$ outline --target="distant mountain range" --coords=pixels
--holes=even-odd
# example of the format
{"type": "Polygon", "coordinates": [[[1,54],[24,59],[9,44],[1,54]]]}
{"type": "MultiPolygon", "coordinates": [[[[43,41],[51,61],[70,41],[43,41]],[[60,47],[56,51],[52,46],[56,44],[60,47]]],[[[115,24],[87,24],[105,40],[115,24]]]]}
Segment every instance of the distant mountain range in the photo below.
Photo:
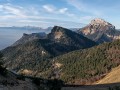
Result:
{"type": "Polygon", "coordinates": [[[8,29],[13,30],[25,30],[34,31],[32,30],[36,31],[34,30],[38,31],[39,29],[40,32],[44,32],[49,33],[53,27],[49,27],[45,28],[32,26],[24,26],[20,27],[14,26],[10,26],[12,27],[0,27],[0,29],[6,29],[10,30],[8,29]]]}
{"type": "Polygon", "coordinates": [[[110,24],[110,23],[105,21],[105,20],[98,18],[95,19],[90,22],[91,23],[77,31],[79,33],[92,40],[98,43],[110,42],[117,39],[120,39],[120,31],[116,30],[114,25],[110,24]]]}
{"type": "Polygon", "coordinates": [[[15,46],[20,44],[24,44],[30,41],[37,39],[43,39],[47,37],[47,34],[45,32],[42,32],[38,33],[26,34],[24,33],[22,37],[13,44],[12,46],[15,46]]]}
{"type": "MultiPolygon", "coordinates": [[[[45,28],[32,26],[20,26],[22,27],[15,26],[11,26],[9,27],[0,27],[0,29],[6,29],[10,30],[8,29],[15,30],[30,30],[28,31],[37,30],[38,31],[39,30],[41,32],[50,33],[53,27],[49,27],[45,28]]],[[[70,30],[75,31],[81,29],[79,28],[69,28],[70,30]]]]}

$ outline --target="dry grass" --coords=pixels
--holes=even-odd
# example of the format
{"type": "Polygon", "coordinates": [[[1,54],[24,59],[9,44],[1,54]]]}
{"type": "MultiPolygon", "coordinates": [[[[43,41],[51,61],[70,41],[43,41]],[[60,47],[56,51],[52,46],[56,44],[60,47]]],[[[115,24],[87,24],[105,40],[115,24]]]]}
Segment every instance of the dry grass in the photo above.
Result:
{"type": "Polygon", "coordinates": [[[107,74],[104,78],[96,82],[92,85],[88,86],[90,85],[86,86],[72,87],[63,87],[62,90],[108,90],[109,87],[120,86],[120,66],[117,67],[113,69],[112,70],[111,72],[107,74]]]}
{"type": "Polygon", "coordinates": [[[95,84],[103,84],[112,83],[116,83],[120,82],[120,66],[117,67],[113,69],[112,70],[109,74],[108,72],[108,75],[107,75],[102,79],[96,82],[95,84]]]}

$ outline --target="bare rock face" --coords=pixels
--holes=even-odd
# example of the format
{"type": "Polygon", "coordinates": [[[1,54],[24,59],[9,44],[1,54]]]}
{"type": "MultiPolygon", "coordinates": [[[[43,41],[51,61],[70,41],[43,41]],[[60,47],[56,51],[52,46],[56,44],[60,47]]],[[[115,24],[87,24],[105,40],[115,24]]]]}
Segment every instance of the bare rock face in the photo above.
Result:
{"type": "Polygon", "coordinates": [[[62,34],[62,32],[58,31],[59,32],[55,32],[55,39],[57,39],[61,38],[62,34]]]}
{"type": "Polygon", "coordinates": [[[108,30],[115,30],[115,26],[114,26],[111,24],[107,22],[102,19],[96,18],[97,19],[92,20],[90,24],[87,26],[83,28],[82,32],[84,35],[93,34],[97,32],[101,32],[99,31],[104,32],[108,30]]]}
{"type": "Polygon", "coordinates": [[[89,24],[83,28],[79,30],[78,29],[78,33],[79,33],[92,40],[98,42],[96,43],[110,42],[113,40],[120,39],[120,31],[117,31],[115,28],[115,26],[108,22],[102,19],[98,18],[94,19],[89,23],[91,24],[89,24]]]}
{"type": "Polygon", "coordinates": [[[48,38],[57,42],[59,42],[62,38],[64,36],[64,32],[62,31],[64,31],[62,27],[56,26],[52,29],[52,30],[50,34],[48,34],[48,38]]]}
{"type": "Polygon", "coordinates": [[[111,25],[111,24],[102,19],[98,18],[95,19],[91,21],[91,25],[93,25],[100,24],[105,26],[106,25],[111,25]]]}

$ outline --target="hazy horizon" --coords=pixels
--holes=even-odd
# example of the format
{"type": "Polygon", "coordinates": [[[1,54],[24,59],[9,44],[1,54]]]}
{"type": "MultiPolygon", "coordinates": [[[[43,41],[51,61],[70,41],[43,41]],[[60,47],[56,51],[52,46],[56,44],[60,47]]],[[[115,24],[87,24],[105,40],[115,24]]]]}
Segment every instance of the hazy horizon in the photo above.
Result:
{"type": "Polygon", "coordinates": [[[32,34],[30,33],[34,33],[43,32],[39,30],[29,30],[25,29],[27,30],[17,29],[11,29],[13,30],[9,29],[0,29],[0,50],[5,48],[13,44],[14,42],[15,44],[15,40],[16,41],[22,37],[23,35],[23,33],[32,34]],[[9,32],[9,33],[8,34],[8,32],[9,32]]]}

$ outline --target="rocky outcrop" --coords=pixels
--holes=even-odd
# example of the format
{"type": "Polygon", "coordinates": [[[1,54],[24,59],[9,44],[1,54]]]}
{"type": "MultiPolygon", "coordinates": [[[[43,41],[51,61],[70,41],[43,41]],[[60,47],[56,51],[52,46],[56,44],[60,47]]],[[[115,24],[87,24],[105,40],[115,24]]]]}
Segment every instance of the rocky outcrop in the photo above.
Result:
{"type": "Polygon", "coordinates": [[[120,31],[117,31],[115,28],[115,26],[108,22],[102,19],[98,18],[95,19],[90,22],[90,24],[89,24],[83,28],[79,30],[78,29],[78,33],[79,33],[92,40],[98,43],[109,42],[114,41],[112,40],[120,39],[120,31]]]}

